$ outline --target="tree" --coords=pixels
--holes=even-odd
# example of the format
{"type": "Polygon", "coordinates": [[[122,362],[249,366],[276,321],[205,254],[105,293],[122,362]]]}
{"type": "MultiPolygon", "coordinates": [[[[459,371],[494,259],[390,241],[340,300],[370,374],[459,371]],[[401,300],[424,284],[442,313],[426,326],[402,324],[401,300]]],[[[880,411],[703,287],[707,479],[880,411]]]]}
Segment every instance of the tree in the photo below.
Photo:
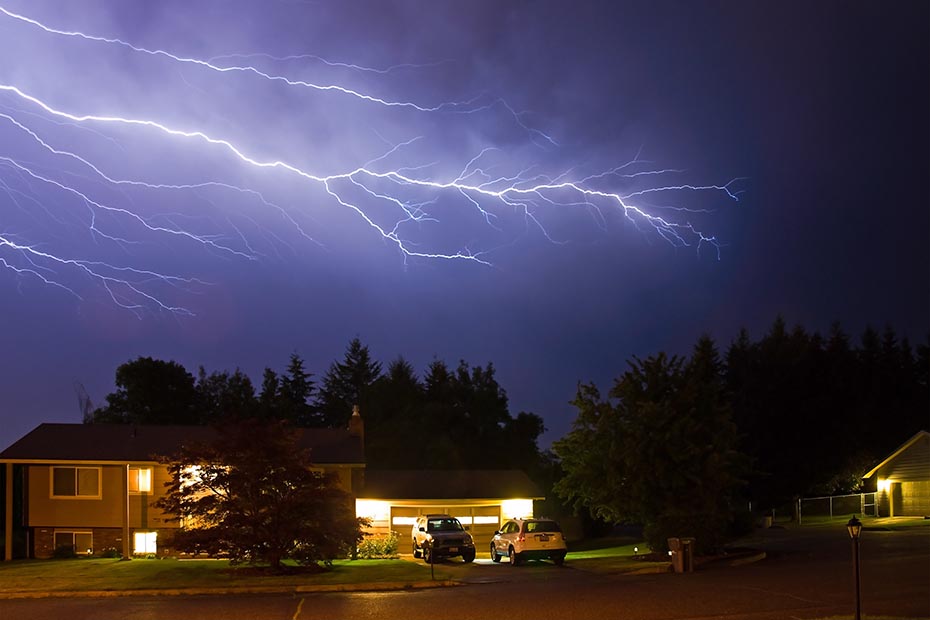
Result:
{"type": "Polygon", "coordinates": [[[349,344],[342,362],[334,362],[326,374],[318,396],[317,405],[322,425],[333,428],[342,428],[346,426],[356,404],[364,411],[368,409],[370,390],[381,374],[381,363],[371,359],[369,349],[356,337],[349,344]]]}
{"type": "Polygon", "coordinates": [[[171,424],[187,425],[201,423],[194,377],[180,364],[173,361],[168,362],[147,357],[140,357],[135,360],[122,364],[117,368],[115,382],[118,390],[106,396],[107,405],[93,412],[92,422],[166,425],[171,424]]]}
{"type": "Polygon", "coordinates": [[[279,570],[284,559],[292,559],[302,564],[328,563],[356,546],[362,538],[361,528],[366,522],[354,516],[352,497],[338,487],[338,476],[313,471],[308,451],[299,446],[300,431],[285,421],[272,421],[252,419],[219,429],[216,442],[184,447],[179,453],[165,458],[171,475],[167,493],[155,505],[184,526],[173,535],[168,545],[186,552],[227,553],[233,562],[266,563],[279,570]]]}
{"type": "Polygon", "coordinates": [[[365,425],[367,467],[374,469],[413,469],[423,466],[419,450],[411,450],[410,439],[421,435],[423,421],[421,415],[423,410],[424,390],[411,364],[401,357],[388,364],[387,372],[373,384],[368,407],[362,413],[365,425]]]}
{"type": "Polygon", "coordinates": [[[635,358],[629,364],[629,370],[617,380],[606,401],[594,385],[580,385],[574,402],[579,413],[569,434],[552,446],[562,461],[563,477],[555,486],[555,492],[577,508],[587,508],[594,516],[616,523],[636,523],[644,525],[644,535],[654,550],[664,549],[669,536],[695,536],[699,550],[715,549],[724,539],[733,511],[732,495],[739,489],[742,460],[736,449],[736,433],[725,396],[721,362],[710,338],[701,338],[690,361],[662,353],[642,360],[635,358]]]}
{"type": "Polygon", "coordinates": [[[290,356],[290,360],[285,375],[280,378],[275,419],[289,420],[299,426],[320,426],[320,420],[310,402],[314,387],[313,381],[311,380],[312,374],[305,371],[303,359],[295,353],[290,356]]]}
{"type": "Polygon", "coordinates": [[[207,374],[202,365],[199,369],[196,387],[198,399],[199,418],[205,423],[218,423],[247,419],[255,416],[258,405],[253,384],[247,375],[237,369],[231,374],[225,371],[207,374]]]}

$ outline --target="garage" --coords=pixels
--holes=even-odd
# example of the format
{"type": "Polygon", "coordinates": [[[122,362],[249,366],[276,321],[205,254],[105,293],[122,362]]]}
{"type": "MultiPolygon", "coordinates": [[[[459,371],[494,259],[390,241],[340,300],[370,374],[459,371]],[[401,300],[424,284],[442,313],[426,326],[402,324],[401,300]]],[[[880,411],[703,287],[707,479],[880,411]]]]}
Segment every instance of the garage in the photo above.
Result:
{"type": "Polygon", "coordinates": [[[863,477],[866,487],[876,491],[879,517],[930,517],[930,432],[920,431],[902,445],[863,477]]]}
{"type": "Polygon", "coordinates": [[[543,499],[537,488],[523,471],[515,470],[456,470],[442,471],[391,470],[387,471],[367,471],[363,488],[356,502],[357,516],[371,519],[370,535],[385,535],[393,531],[399,535],[401,553],[409,553],[411,530],[417,516],[427,514],[449,514],[457,518],[474,537],[479,556],[488,547],[491,539],[504,520],[515,517],[528,517],[533,515],[533,501],[543,499]]]}

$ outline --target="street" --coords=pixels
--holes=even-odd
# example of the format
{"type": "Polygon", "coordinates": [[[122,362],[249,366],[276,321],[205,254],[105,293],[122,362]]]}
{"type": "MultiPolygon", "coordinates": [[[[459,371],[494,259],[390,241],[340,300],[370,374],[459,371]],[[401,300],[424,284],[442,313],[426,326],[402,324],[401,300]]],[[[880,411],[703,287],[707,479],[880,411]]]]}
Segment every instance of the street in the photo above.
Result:
{"type": "MultiPolygon", "coordinates": [[[[854,604],[850,541],[841,527],[769,531],[754,545],[770,554],[766,560],[741,566],[716,561],[691,574],[623,575],[592,574],[572,567],[569,561],[563,569],[544,562],[514,568],[484,560],[468,565],[449,562],[454,578],[466,584],[458,587],[384,593],[238,596],[87,598],[0,601],[0,619],[40,620],[93,618],[97,620],[191,618],[240,620],[253,619],[308,620],[321,619],[403,618],[409,620],[444,618],[487,618],[499,615],[518,620],[534,618],[587,619],[626,618],[643,620],[733,618],[760,620],[821,618],[853,615],[854,604]]],[[[862,613],[909,618],[930,618],[930,527],[897,532],[865,532],[862,543],[862,613]]]]}

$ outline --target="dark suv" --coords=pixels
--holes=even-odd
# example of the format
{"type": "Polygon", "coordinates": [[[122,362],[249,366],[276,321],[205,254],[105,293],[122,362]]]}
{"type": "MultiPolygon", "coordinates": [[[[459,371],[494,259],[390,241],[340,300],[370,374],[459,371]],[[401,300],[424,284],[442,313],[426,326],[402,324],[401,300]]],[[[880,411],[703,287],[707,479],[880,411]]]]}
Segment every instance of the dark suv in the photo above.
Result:
{"type": "Polygon", "coordinates": [[[476,552],[473,538],[464,528],[458,519],[447,514],[428,514],[417,518],[412,530],[412,541],[413,553],[415,557],[423,557],[425,562],[430,563],[435,558],[461,556],[465,563],[472,562],[475,558],[476,552]]]}

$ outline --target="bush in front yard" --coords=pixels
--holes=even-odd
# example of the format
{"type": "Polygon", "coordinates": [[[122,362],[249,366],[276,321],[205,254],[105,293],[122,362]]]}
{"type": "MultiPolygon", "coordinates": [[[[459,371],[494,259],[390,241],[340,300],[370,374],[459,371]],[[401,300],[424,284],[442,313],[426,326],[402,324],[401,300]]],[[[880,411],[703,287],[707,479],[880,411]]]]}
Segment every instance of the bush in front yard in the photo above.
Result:
{"type": "Polygon", "coordinates": [[[358,545],[358,558],[363,559],[375,559],[394,558],[398,556],[399,540],[396,531],[387,536],[368,537],[358,545]]]}
{"type": "Polygon", "coordinates": [[[77,557],[74,545],[58,545],[53,552],[53,558],[58,559],[72,559],[77,557]]]}

